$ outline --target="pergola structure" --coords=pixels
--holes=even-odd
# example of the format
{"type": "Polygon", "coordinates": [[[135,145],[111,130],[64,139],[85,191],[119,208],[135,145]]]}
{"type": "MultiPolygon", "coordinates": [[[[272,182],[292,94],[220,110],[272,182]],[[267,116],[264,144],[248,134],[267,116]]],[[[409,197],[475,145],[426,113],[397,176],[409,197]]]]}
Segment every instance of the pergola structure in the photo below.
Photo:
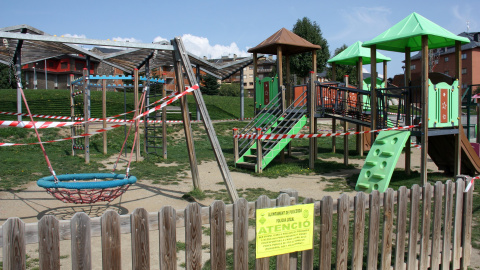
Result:
{"type": "MultiPolygon", "coordinates": [[[[411,76],[410,61],[410,53],[414,51],[421,51],[422,57],[421,63],[422,69],[422,79],[421,90],[422,96],[421,105],[422,111],[421,140],[421,178],[424,185],[427,181],[427,166],[426,168],[428,149],[428,91],[429,85],[428,70],[428,50],[438,48],[455,46],[455,77],[459,81],[458,85],[461,85],[461,45],[471,42],[466,38],[458,36],[441,27],[420,15],[414,12],[392,27],[373,39],[364,43],[364,47],[370,48],[372,63],[376,62],[376,49],[405,53],[405,67],[406,81],[410,81],[411,76]]],[[[461,137],[457,131],[455,146],[455,165],[454,174],[459,176],[461,167],[461,157],[460,153],[461,149],[461,137]]],[[[376,93],[375,89],[376,85],[372,84],[372,94],[371,99],[372,115],[376,117],[376,93]]],[[[406,171],[409,172],[410,168],[410,138],[406,144],[406,171]]],[[[459,116],[461,116],[461,91],[459,91],[459,100],[460,104],[458,104],[459,116]]],[[[371,67],[371,73],[375,74],[377,69],[374,63],[371,67]]],[[[458,118],[458,129],[461,125],[461,117],[458,118]]],[[[372,122],[376,122],[375,117],[372,117],[372,122]]],[[[409,125],[412,123],[405,123],[409,125]]]]}
{"type": "MultiPolygon", "coordinates": [[[[8,65],[15,64],[17,76],[21,74],[21,65],[67,54],[85,55],[87,62],[92,58],[131,74],[140,71],[145,71],[167,65],[174,66],[177,79],[177,88],[180,93],[185,90],[184,73],[188,74],[186,78],[191,86],[198,84],[199,71],[195,75],[191,66],[220,78],[227,78],[253,62],[251,57],[221,66],[206,61],[186,51],[180,38],[175,38],[169,42],[153,43],[140,43],[120,41],[102,40],[53,36],[28,25],[19,25],[10,27],[0,28],[0,38],[2,43],[0,47],[0,62],[8,65]],[[109,54],[101,55],[83,48],[83,46],[108,46],[123,49],[122,51],[109,54]]],[[[194,91],[194,96],[202,118],[230,197],[235,200],[239,197],[233,186],[233,182],[213,127],[200,91],[194,91]]],[[[181,98],[181,106],[184,122],[184,126],[193,180],[195,188],[200,188],[199,177],[193,142],[193,137],[191,129],[186,98],[181,98]]],[[[21,113],[21,98],[20,91],[18,91],[18,112],[21,113]]]]}
{"type": "MultiPolygon", "coordinates": [[[[282,100],[283,108],[288,107],[293,101],[293,97],[291,81],[290,64],[290,56],[293,55],[308,52],[312,52],[312,71],[316,77],[317,71],[317,50],[321,49],[321,46],[313,44],[290,31],[284,28],[282,28],[265,40],[256,46],[248,50],[248,52],[253,53],[254,73],[255,80],[257,76],[257,62],[258,54],[264,54],[277,55],[277,67],[279,88],[284,85],[283,70],[283,56],[285,56],[286,62],[286,95],[285,100],[282,100]]],[[[313,167],[313,163],[317,156],[317,138],[310,138],[310,148],[312,157],[310,159],[310,167],[313,167]]],[[[316,133],[317,125],[314,112],[310,112],[310,133],[316,133]]],[[[282,150],[281,155],[282,162],[284,159],[284,153],[282,150]]],[[[291,154],[291,149],[289,144],[288,151],[291,154]]],[[[255,93],[258,89],[254,89],[255,93]]]]}

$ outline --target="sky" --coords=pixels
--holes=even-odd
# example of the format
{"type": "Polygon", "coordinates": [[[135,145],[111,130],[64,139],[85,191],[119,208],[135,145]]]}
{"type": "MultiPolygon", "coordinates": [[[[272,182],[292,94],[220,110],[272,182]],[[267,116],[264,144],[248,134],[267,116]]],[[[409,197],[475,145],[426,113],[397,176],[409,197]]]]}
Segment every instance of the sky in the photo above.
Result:
{"type": "MultiPolygon", "coordinates": [[[[130,1],[100,1],[85,0],[80,2],[51,0],[47,1],[29,0],[3,0],[0,27],[26,24],[50,34],[97,39],[124,40],[147,43],[181,37],[188,51],[200,57],[217,58],[224,56],[250,56],[247,49],[254,47],[280,29],[285,28],[291,30],[298,19],[306,17],[320,26],[323,37],[327,40],[332,57],[335,49],[345,44],[349,46],[357,41],[365,42],[374,38],[412,13],[416,12],[455,34],[468,31],[467,24],[470,32],[480,32],[480,16],[475,16],[480,10],[480,1],[476,0],[435,1],[425,0],[384,1],[320,0],[313,1],[305,0],[287,1],[283,0],[229,1],[216,0],[193,1],[189,0],[177,1],[146,0],[130,1]]],[[[403,72],[402,68],[404,55],[400,53],[379,51],[393,60],[388,65],[388,78],[403,72]]]]}

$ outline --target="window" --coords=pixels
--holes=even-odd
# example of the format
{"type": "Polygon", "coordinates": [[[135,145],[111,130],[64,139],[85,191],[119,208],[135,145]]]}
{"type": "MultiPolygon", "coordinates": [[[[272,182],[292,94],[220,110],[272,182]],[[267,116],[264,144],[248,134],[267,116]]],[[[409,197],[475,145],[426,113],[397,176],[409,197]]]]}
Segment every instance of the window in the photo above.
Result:
{"type": "Polygon", "coordinates": [[[247,86],[247,83],[243,83],[243,86],[247,86]]]}
{"type": "Polygon", "coordinates": [[[245,75],[243,75],[243,79],[246,79],[248,77],[245,75]]]}
{"type": "Polygon", "coordinates": [[[415,70],[416,66],[417,65],[411,65],[411,70],[415,70]]]}
{"type": "Polygon", "coordinates": [[[467,73],[467,69],[466,68],[462,68],[462,72],[460,73],[465,74],[467,73]]]}
{"type": "Polygon", "coordinates": [[[252,78],[253,78],[253,74],[250,74],[249,77],[252,78]]]}
{"type": "Polygon", "coordinates": [[[461,57],[462,61],[463,59],[467,59],[467,54],[466,53],[462,53],[461,57]]]}
{"type": "Polygon", "coordinates": [[[68,67],[68,63],[66,62],[61,62],[61,69],[67,69],[68,67]]]}
{"type": "Polygon", "coordinates": [[[253,86],[253,82],[249,82],[249,85],[252,86],[253,86]]]}
{"type": "Polygon", "coordinates": [[[438,64],[439,60],[437,58],[434,62],[434,64],[438,64]]]}
{"type": "Polygon", "coordinates": [[[449,71],[448,70],[444,72],[445,75],[449,75],[449,71]]]}
{"type": "Polygon", "coordinates": [[[249,66],[249,70],[253,70],[253,66],[249,66]]]}
{"type": "Polygon", "coordinates": [[[449,57],[447,55],[444,59],[445,62],[448,62],[449,61],[449,57]]]}

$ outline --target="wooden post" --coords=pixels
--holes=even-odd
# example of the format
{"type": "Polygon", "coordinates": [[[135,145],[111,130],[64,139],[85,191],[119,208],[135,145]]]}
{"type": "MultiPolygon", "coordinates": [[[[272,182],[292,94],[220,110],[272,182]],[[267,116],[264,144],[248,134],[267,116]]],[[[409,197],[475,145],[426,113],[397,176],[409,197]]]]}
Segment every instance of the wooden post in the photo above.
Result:
{"type": "MultiPolygon", "coordinates": [[[[233,181],[226,160],[224,156],[214,128],[201,93],[200,91],[193,91],[196,102],[199,106],[205,128],[213,150],[225,184],[231,200],[234,201],[239,198],[238,194],[234,186],[233,181]]],[[[198,85],[192,70],[190,61],[182,41],[179,37],[178,37],[171,41],[175,48],[174,55],[174,59],[181,62],[191,85],[198,85]]],[[[176,70],[181,74],[181,69],[176,70]]]]}
{"type": "Polygon", "coordinates": [[[462,83],[461,76],[462,63],[461,56],[461,42],[456,40],[455,47],[455,76],[458,81],[458,94],[459,98],[458,111],[458,134],[454,136],[456,137],[455,146],[455,151],[454,158],[455,156],[454,173],[455,176],[461,174],[461,143],[460,128],[462,125],[461,121],[462,113],[462,92],[461,81],[462,83]]]}
{"type": "MultiPolygon", "coordinates": [[[[348,135],[345,135],[344,138],[344,165],[348,165],[349,153],[349,148],[348,135]]],[[[348,109],[348,103],[349,95],[348,91],[346,92],[344,92],[344,109],[346,113],[348,109]]],[[[349,80],[349,76],[345,74],[344,79],[345,83],[345,87],[348,88],[349,83],[348,78],[349,80]]],[[[348,122],[346,121],[344,121],[344,131],[345,133],[348,132],[348,122]]]]}
{"type": "Polygon", "coordinates": [[[384,72],[383,77],[384,75],[383,79],[385,86],[383,87],[387,88],[388,87],[387,72],[387,61],[385,60],[383,60],[383,74],[384,72]]]}
{"type": "MultiPolygon", "coordinates": [[[[234,161],[236,162],[239,158],[238,140],[238,139],[239,138],[234,137],[233,142],[234,161]]],[[[233,129],[233,134],[234,136],[238,135],[238,129],[236,128],[233,129]]]]}
{"type": "Polygon", "coordinates": [[[421,183],[423,187],[427,182],[427,169],[428,147],[428,90],[429,86],[428,51],[428,36],[423,34],[422,39],[422,60],[421,64],[422,68],[422,110],[421,137],[422,141],[421,156],[421,183]]]}
{"type": "MultiPolygon", "coordinates": [[[[405,79],[405,88],[408,92],[405,106],[406,112],[405,110],[406,118],[406,124],[407,126],[411,125],[411,90],[409,87],[408,89],[411,76],[411,62],[410,47],[406,47],[405,50],[405,75],[404,73],[405,79]]],[[[409,136],[406,142],[405,149],[405,171],[406,175],[411,175],[411,136],[409,136]]]]}
{"type": "MultiPolygon", "coordinates": [[[[313,115],[313,133],[317,133],[317,119],[315,118],[316,108],[316,107],[318,103],[315,82],[317,79],[317,55],[316,50],[312,50],[312,63],[313,77],[312,82],[313,80],[312,89],[312,100],[313,98],[312,104],[314,108],[313,115]]],[[[314,150],[313,156],[314,160],[316,160],[318,156],[318,138],[314,137],[313,140],[314,147],[313,152],[314,150]]]]}
{"type": "Polygon", "coordinates": [[[476,134],[476,143],[480,143],[480,100],[477,97],[476,101],[477,115],[476,134]]]}
{"type": "MultiPolygon", "coordinates": [[[[257,151],[256,156],[257,154],[257,165],[256,172],[258,173],[262,173],[262,159],[263,155],[262,150],[262,142],[260,138],[257,138],[256,143],[257,151]]],[[[262,133],[261,128],[257,128],[257,136],[260,136],[262,133]]]]}
{"type": "MultiPolygon", "coordinates": [[[[180,97],[180,104],[185,134],[185,138],[189,157],[190,166],[191,170],[194,189],[201,189],[200,184],[200,178],[198,170],[198,164],[196,158],[193,136],[189,114],[187,100],[186,96],[180,97]]],[[[178,92],[181,93],[185,91],[185,86],[181,61],[179,59],[175,54],[179,52],[174,51],[173,53],[174,59],[178,59],[175,62],[175,72],[177,87],[178,92]]]]}
{"type": "MultiPolygon", "coordinates": [[[[107,84],[105,79],[103,79],[102,82],[102,112],[103,124],[103,128],[104,130],[107,126],[106,117],[106,96],[107,84]]],[[[103,132],[103,154],[106,155],[107,153],[107,133],[105,132],[103,132]]]]}
{"type": "MultiPolygon", "coordinates": [[[[364,90],[363,89],[363,58],[359,57],[357,64],[358,80],[358,89],[364,90]]],[[[357,153],[359,153],[359,155],[363,157],[363,146],[364,148],[363,141],[363,134],[357,134],[356,137],[356,145],[357,153]]],[[[363,96],[359,95],[357,95],[357,109],[361,116],[363,113],[363,96]]],[[[362,126],[358,125],[356,127],[356,131],[359,132],[361,131],[361,127],[362,126]]]]}
{"type": "MultiPolygon", "coordinates": [[[[371,95],[370,101],[371,111],[371,129],[372,131],[376,129],[377,127],[377,107],[376,86],[377,73],[376,52],[376,45],[372,45],[371,48],[371,88],[370,86],[371,90],[370,89],[371,95]]],[[[371,145],[373,145],[375,138],[375,134],[373,131],[371,134],[371,145]]]]}
{"type": "MultiPolygon", "coordinates": [[[[294,97],[294,93],[292,87],[291,77],[290,64],[290,57],[291,56],[287,55],[285,56],[286,60],[286,87],[285,100],[286,98],[285,106],[288,107],[292,104],[294,97]]],[[[292,155],[292,143],[290,142],[287,147],[287,155],[290,156],[292,155]]]]}
{"type": "Polygon", "coordinates": [[[287,107],[291,105],[294,95],[292,88],[291,76],[290,65],[290,55],[286,55],[285,57],[286,61],[286,84],[286,105],[287,107]]]}
{"type": "MultiPolygon", "coordinates": [[[[166,108],[165,106],[162,110],[161,116],[162,120],[162,143],[163,159],[167,159],[167,122],[166,124],[167,118],[166,112],[166,108]]],[[[162,88],[162,97],[164,98],[167,96],[165,86],[166,88],[166,84],[164,84],[162,88]]]]}
{"type": "MultiPolygon", "coordinates": [[[[139,115],[141,111],[141,108],[139,108],[139,101],[138,97],[139,91],[139,82],[138,69],[135,68],[134,71],[134,102],[135,110],[137,110],[136,115],[139,115]]],[[[138,163],[140,156],[140,140],[138,135],[139,133],[139,119],[135,120],[135,133],[137,134],[137,138],[133,146],[135,149],[135,154],[136,160],[138,163]]]]}
{"type": "Polygon", "coordinates": [[[256,98],[257,94],[256,84],[257,74],[258,64],[257,53],[253,53],[253,68],[254,92],[254,116],[258,115],[257,114],[257,102],[256,98]]]}
{"type": "MultiPolygon", "coordinates": [[[[84,101],[84,121],[86,121],[84,125],[84,131],[85,133],[89,133],[89,125],[88,120],[90,117],[89,94],[90,96],[89,89],[89,76],[88,71],[85,67],[83,70],[83,87],[84,91],[83,95],[84,101]]],[[[85,139],[84,143],[85,157],[85,164],[89,164],[90,159],[89,146],[89,136],[86,136],[85,139]]]]}
{"type": "MultiPolygon", "coordinates": [[[[283,47],[279,46],[277,48],[277,63],[278,81],[278,85],[277,89],[281,90],[281,88],[283,85],[283,65],[282,48],[283,47]]],[[[282,149],[280,152],[280,159],[281,163],[284,163],[285,161],[285,149],[282,149]]],[[[283,94],[281,102],[283,108],[284,107],[283,104],[285,104],[285,97],[283,94]]]]}
{"type": "MultiPolygon", "coordinates": [[[[334,63],[332,63],[332,81],[336,81],[336,64],[334,63]]],[[[332,136],[332,153],[336,153],[336,136],[332,136]]],[[[332,118],[332,133],[336,133],[336,119],[334,118],[332,118]]]]}
{"type": "MultiPolygon", "coordinates": [[[[73,96],[75,88],[72,82],[74,81],[74,75],[72,74],[70,74],[70,106],[71,110],[70,111],[70,115],[73,122],[75,118],[75,111],[74,96],[73,96]]],[[[72,125],[70,129],[71,133],[70,136],[75,136],[75,125],[72,125]]],[[[72,156],[75,156],[75,147],[74,149],[75,140],[72,140],[72,156]]]]}
{"type": "MultiPolygon", "coordinates": [[[[310,134],[312,134],[316,133],[315,126],[315,104],[316,98],[315,100],[316,95],[314,79],[315,75],[313,71],[311,71],[310,74],[310,82],[309,86],[310,90],[309,99],[307,102],[309,102],[309,113],[310,117],[309,122],[309,130],[310,134]]],[[[313,170],[315,167],[315,149],[316,147],[314,138],[310,138],[309,141],[309,168],[313,170]]]]}

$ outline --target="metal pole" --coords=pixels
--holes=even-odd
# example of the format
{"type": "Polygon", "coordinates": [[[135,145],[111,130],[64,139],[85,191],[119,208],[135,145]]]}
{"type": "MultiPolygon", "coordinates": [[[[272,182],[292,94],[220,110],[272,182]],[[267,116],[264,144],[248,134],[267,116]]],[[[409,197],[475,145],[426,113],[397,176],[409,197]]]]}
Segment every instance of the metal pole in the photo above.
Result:
{"type": "Polygon", "coordinates": [[[240,71],[240,120],[243,120],[244,118],[244,77],[243,79],[244,75],[243,67],[240,71]]]}
{"type": "MultiPolygon", "coordinates": [[[[349,153],[349,148],[348,135],[345,135],[344,138],[344,165],[348,165],[349,153]]],[[[348,109],[348,103],[349,95],[348,91],[346,92],[344,92],[344,105],[345,115],[348,109]]],[[[349,82],[349,76],[347,75],[344,76],[345,87],[348,88],[349,82]]],[[[348,132],[348,122],[344,120],[344,132],[348,132]]]]}
{"type": "MultiPolygon", "coordinates": [[[[21,83],[21,48],[20,46],[17,50],[16,54],[15,65],[15,76],[21,83]]],[[[22,113],[22,100],[21,91],[17,82],[16,80],[15,83],[17,86],[17,112],[20,114],[22,113]]],[[[20,115],[17,115],[17,121],[22,121],[22,116],[20,115]]]]}

